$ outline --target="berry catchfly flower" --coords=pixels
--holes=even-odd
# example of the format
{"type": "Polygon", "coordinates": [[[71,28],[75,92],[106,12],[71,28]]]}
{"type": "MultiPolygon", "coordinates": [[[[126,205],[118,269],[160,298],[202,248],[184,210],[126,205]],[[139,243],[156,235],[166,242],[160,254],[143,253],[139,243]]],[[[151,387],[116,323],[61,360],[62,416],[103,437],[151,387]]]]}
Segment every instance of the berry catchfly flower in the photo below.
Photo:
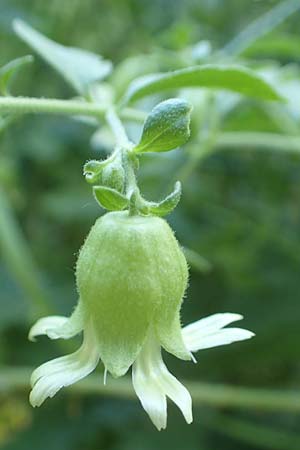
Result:
{"type": "Polygon", "coordinates": [[[53,397],[62,387],[70,385],[90,374],[101,360],[104,366],[104,382],[108,372],[114,377],[122,377],[132,366],[132,381],[134,389],[143,407],[158,430],[166,428],[167,418],[167,396],[180,408],[187,423],[192,423],[192,401],[189,392],[168,370],[162,358],[162,349],[183,360],[195,360],[193,352],[251,338],[254,334],[241,328],[223,328],[228,324],[241,319],[241,315],[228,313],[212,315],[182,328],[180,316],[181,305],[188,285],[188,266],[184,255],[168,223],[162,218],[176,207],[181,195],[181,185],[177,181],[174,191],[158,204],[143,199],[137,184],[136,173],[139,163],[138,158],[141,153],[169,151],[185,143],[189,136],[190,105],[183,99],[169,99],[157,105],[146,118],[139,144],[135,145],[128,141],[127,136],[118,117],[112,108],[107,115],[107,121],[115,132],[118,145],[113,153],[104,161],[90,161],[84,165],[84,175],[93,188],[95,198],[101,207],[111,211],[98,219],[92,228],[79,253],[76,268],[76,277],[79,302],[70,318],[55,316],[40,319],[30,330],[29,337],[32,341],[39,335],[46,334],[50,339],[69,338],[83,331],[83,343],[75,353],[49,361],[37,368],[32,375],[30,401],[33,406],[39,406],[49,397],[53,397]]]}
{"type": "Polygon", "coordinates": [[[168,370],[162,358],[161,348],[183,360],[195,360],[193,352],[251,338],[254,333],[240,328],[223,328],[228,324],[241,319],[242,315],[229,313],[215,314],[197,321],[185,327],[181,327],[180,310],[188,282],[188,266],[184,255],[170,227],[164,219],[153,216],[131,215],[128,210],[106,213],[96,221],[79,253],[76,269],[76,274],[79,302],[70,318],[55,316],[42,318],[30,329],[29,337],[32,341],[39,335],[45,334],[52,339],[67,339],[83,331],[83,343],[76,352],[45,363],[34,371],[31,378],[32,389],[29,400],[33,406],[40,406],[47,397],[53,397],[62,387],[71,385],[91,373],[101,360],[104,366],[105,378],[108,371],[113,377],[122,377],[132,366],[132,383],[139,400],[154,424],[160,430],[167,426],[167,396],[180,408],[187,423],[192,423],[192,401],[189,392],[168,370]]]}

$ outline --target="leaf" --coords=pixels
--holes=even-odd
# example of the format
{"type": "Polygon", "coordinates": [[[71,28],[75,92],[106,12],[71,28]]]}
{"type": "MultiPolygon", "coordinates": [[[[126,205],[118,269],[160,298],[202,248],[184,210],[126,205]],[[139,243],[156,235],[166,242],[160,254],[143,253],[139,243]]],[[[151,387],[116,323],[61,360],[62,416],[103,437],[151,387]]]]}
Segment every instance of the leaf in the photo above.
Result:
{"type": "Polygon", "coordinates": [[[260,38],[268,34],[290,16],[300,9],[300,4],[298,0],[285,0],[280,2],[270,9],[264,14],[259,16],[247,26],[242,28],[241,32],[234,36],[234,38],[221,50],[221,54],[238,56],[242,53],[260,38]]]}
{"type": "Polygon", "coordinates": [[[156,204],[154,202],[151,206],[150,204],[148,209],[149,213],[159,216],[164,216],[172,212],[180,201],[182,189],[181,191],[181,184],[178,180],[175,184],[174,191],[170,194],[162,201],[156,204]]]}
{"type": "Polygon", "coordinates": [[[138,153],[145,152],[159,152],[168,151],[180,146],[186,142],[190,135],[190,114],[192,107],[188,102],[182,99],[174,98],[161,102],[151,111],[144,124],[142,135],[140,142],[135,148],[134,151],[138,153]]]}
{"type": "Polygon", "coordinates": [[[95,198],[100,205],[102,207],[108,210],[113,211],[122,210],[127,206],[129,202],[127,198],[122,194],[115,190],[111,188],[102,186],[95,186],[93,190],[95,198]]]}
{"type": "Polygon", "coordinates": [[[300,55],[300,38],[294,35],[285,34],[281,34],[275,35],[273,34],[271,35],[259,40],[253,44],[243,52],[243,56],[252,58],[257,56],[267,58],[271,57],[279,59],[283,58],[288,59],[298,59],[300,55]]]}
{"type": "Polygon", "coordinates": [[[88,51],[76,48],[63,46],[53,41],[41,34],[21,20],[18,19],[13,21],[13,27],[18,36],[23,40],[31,47],[46,61],[65,78],[66,81],[72,85],[75,90],[81,94],[85,94],[90,85],[100,80],[109,75],[112,69],[112,65],[110,61],[105,60],[99,55],[94,54],[88,51]]]}
{"type": "Polygon", "coordinates": [[[252,70],[244,67],[231,65],[230,66],[222,65],[204,65],[200,66],[195,66],[166,73],[153,74],[138,78],[131,83],[124,98],[124,102],[133,102],[145,96],[172,89],[177,89],[191,87],[207,88],[223,90],[228,90],[251,97],[266,100],[283,100],[281,97],[270,84],[252,70]]]}
{"type": "Polygon", "coordinates": [[[0,69],[0,93],[3,95],[9,95],[9,93],[8,86],[13,76],[24,66],[32,62],[33,61],[33,57],[31,55],[27,55],[13,60],[8,63],[2,67],[0,69]]]}

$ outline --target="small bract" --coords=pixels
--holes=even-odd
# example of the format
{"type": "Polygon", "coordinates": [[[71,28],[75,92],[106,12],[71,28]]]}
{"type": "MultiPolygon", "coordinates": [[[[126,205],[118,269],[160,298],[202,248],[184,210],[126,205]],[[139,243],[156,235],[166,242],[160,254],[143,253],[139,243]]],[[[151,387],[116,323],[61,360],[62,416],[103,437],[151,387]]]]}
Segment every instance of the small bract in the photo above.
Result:
{"type": "Polygon", "coordinates": [[[104,363],[105,373],[109,372],[114,377],[123,376],[132,365],[132,379],[134,388],[143,406],[158,429],[166,428],[167,418],[167,397],[171,398],[181,410],[187,422],[192,423],[192,402],[188,390],[169,372],[162,359],[161,348],[183,360],[195,360],[191,353],[201,349],[222,345],[250,338],[254,335],[249,331],[237,328],[222,329],[228,324],[243,317],[237,314],[217,314],[194,323],[182,329],[180,319],[180,309],[188,281],[188,268],[185,258],[171,229],[165,220],[152,216],[130,215],[128,211],[109,213],[99,218],[91,230],[79,254],[76,271],[79,300],[77,307],[70,318],[56,316],[40,319],[32,328],[29,336],[33,341],[37,335],[46,334],[52,339],[62,338],[67,339],[82,331],[84,335],[83,344],[77,352],[43,364],[33,372],[31,382],[33,388],[30,397],[32,406],[40,406],[47,397],[53,397],[58,390],[79,380],[94,370],[100,360],[104,363]]]}

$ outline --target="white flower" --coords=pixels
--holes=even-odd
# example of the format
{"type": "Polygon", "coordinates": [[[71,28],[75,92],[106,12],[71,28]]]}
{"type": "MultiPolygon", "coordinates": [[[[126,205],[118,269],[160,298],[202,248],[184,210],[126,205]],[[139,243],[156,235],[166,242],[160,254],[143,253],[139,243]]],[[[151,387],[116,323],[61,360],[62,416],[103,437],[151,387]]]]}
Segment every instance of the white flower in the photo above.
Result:
{"type": "Polygon", "coordinates": [[[45,334],[52,339],[62,338],[67,339],[83,331],[84,337],[82,346],[74,353],[43,364],[33,372],[31,380],[32,388],[30,399],[32,406],[40,406],[47,397],[52,397],[64,386],[70,385],[86,376],[94,370],[101,358],[104,368],[104,381],[108,372],[114,377],[123,376],[132,367],[133,386],[143,407],[159,430],[167,426],[167,396],[179,407],[188,423],[192,423],[192,402],[189,392],[168,370],[163,361],[161,353],[161,348],[183,360],[195,360],[193,353],[201,349],[227,344],[252,337],[254,333],[237,328],[222,328],[230,323],[243,318],[239,314],[217,314],[194,323],[182,329],[180,321],[180,311],[188,281],[188,268],[186,260],[170,227],[164,220],[153,216],[130,215],[127,211],[106,214],[96,221],[79,253],[76,268],[77,287],[80,300],[70,319],[58,316],[41,319],[31,329],[29,337],[33,341],[37,335],[45,334]]]}
{"type": "MultiPolygon", "coordinates": [[[[53,397],[62,387],[70,385],[85,377],[93,371],[101,358],[101,353],[97,335],[92,320],[87,321],[83,319],[84,315],[81,310],[81,302],[69,319],[61,316],[54,316],[41,319],[30,329],[29,338],[33,341],[36,336],[45,334],[52,339],[62,338],[67,339],[77,334],[83,330],[84,337],[82,346],[73,354],[55,359],[40,366],[33,373],[31,379],[32,390],[30,396],[30,401],[33,406],[40,406],[47,397],[53,397]]],[[[143,407],[158,430],[166,428],[167,420],[167,396],[180,408],[187,423],[192,423],[192,400],[188,391],[168,370],[162,359],[160,342],[154,329],[150,327],[141,349],[132,365],[132,380],[135,391],[143,407]]],[[[182,336],[184,344],[189,352],[195,352],[199,350],[228,344],[248,339],[254,336],[252,332],[239,328],[223,328],[229,324],[243,318],[240,314],[223,313],[213,315],[200,320],[187,326],[182,329],[182,336]]]]}

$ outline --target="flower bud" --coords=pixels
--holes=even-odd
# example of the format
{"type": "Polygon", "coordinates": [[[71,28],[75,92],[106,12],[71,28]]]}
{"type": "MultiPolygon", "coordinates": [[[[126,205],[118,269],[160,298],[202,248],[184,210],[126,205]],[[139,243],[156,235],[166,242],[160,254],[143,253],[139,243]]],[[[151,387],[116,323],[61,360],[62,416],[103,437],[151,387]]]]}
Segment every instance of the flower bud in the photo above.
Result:
{"type": "Polygon", "coordinates": [[[124,170],[122,166],[119,162],[120,161],[114,161],[110,163],[103,169],[101,176],[101,184],[108,187],[116,190],[121,193],[122,193],[124,189],[125,175],[124,170]]]}
{"type": "Polygon", "coordinates": [[[190,355],[183,342],[180,329],[179,310],[187,284],[188,276],[187,264],[172,231],[166,221],[157,217],[130,216],[127,211],[110,213],[99,218],[91,230],[79,254],[76,273],[78,289],[84,312],[86,322],[92,319],[99,343],[99,350],[106,369],[115,376],[122,376],[134,361],[142,346],[151,324],[161,344],[170,352],[184,359],[190,359],[190,355]]]}

